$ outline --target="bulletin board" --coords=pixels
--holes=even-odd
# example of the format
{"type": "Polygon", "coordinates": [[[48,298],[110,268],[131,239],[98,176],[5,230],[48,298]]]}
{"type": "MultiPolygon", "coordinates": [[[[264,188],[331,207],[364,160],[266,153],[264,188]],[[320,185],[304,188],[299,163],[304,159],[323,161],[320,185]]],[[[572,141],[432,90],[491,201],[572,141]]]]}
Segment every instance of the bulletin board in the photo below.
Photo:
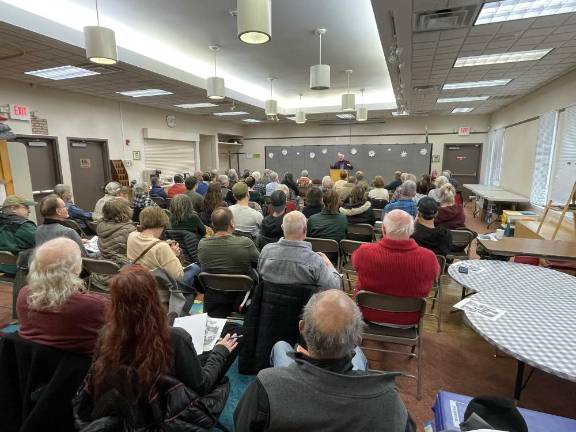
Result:
{"type": "Polygon", "coordinates": [[[319,179],[329,174],[330,166],[337,161],[339,152],[343,153],[345,157],[353,166],[355,171],[360,170],[364,172],[366,179],[370,181],[375,175],[382,175],[386,181],[391,181],[396,170],[413,173],[418,177],[424,173],[430,173],[431,163],[432,143],[426,144],[369,144],[347,145],[315,145],[293,146],[265,146],[265,167],[275,171],[281,176],[288,172],[293,173],[295,178],[299,177],[303,169],[308,170],[310,178],[319,179]]]}

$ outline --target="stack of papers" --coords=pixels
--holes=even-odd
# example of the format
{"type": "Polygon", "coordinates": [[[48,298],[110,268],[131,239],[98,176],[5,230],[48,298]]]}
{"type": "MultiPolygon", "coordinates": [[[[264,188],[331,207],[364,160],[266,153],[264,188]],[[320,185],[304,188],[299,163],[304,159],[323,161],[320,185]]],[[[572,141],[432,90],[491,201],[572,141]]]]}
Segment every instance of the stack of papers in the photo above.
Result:
{"type": "Polygon", "coordinates": [[[212,350],[219,339],[224,326],[227,320],[208,317],[207,313],[202,313],[184,317],[176,318],[172,326],[181,328],[185,330],[191,335],[194,347],[198,355],[199,354],[212,350]]]}
{"type": "Polygon", "coordinates": [[[97,254],[99,253],[98,240],[98,236],[93,236],[88,242],[84,244],[85,249],[92,254],[97,254]]]}
{"type": "Polygon", "coordinates": [[[454,308],[458,309],[481,316],[490,320],[495,321],[499,319],[507,311],[473,300],[473,297],[468,297],[454,305],[454,308]]]}

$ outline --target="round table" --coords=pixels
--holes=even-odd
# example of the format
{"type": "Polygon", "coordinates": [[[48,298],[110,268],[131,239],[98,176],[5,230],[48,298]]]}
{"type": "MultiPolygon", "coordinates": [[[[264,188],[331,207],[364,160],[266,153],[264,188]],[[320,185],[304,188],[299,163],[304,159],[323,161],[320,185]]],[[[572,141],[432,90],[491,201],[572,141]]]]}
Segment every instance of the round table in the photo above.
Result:
{"type": "Polygon", "coordinates": [[[490,343],[502,351],[519,360],[515,392],[515,396],[518,400],[523,384],[523,372],[525,363],[542,370],[568,380],[576,382],[576,277],[541,267],[502,261],[481,260],[455,262],[448,269],[449,276],[465,287],[475,291],[474,300],[506,311],[500,318],[494,321],[474,313],[466,313],[466,318],[471,327],[490,343]],[[469,270],[468,274],[457,271],[459,266],[467,266],[469,270]]]}

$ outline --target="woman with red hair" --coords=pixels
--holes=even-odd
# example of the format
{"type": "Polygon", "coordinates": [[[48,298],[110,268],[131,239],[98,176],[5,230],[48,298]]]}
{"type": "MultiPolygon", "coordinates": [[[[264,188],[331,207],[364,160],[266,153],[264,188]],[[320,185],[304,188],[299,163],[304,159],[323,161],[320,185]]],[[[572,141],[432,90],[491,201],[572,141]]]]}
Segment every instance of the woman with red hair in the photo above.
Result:
{"type": "Polygon", "coordinates": [[[96,405],[99,399],[108,399],[110,394],[119,394],[131,406],[145,404],[159,378],[166,375],[173,377],[200,396],[210,393],[222,379],[227,369],[229,356],[237,346],[235,335],[226,335],[206,357],[205,364],[201,364],[189,334],[182,329],[169,327],[165,311],[159,300],[155,280],[149,270],[139,265],[127,266],[109,281],[111,306],[108,312],[107,323],[100,334],[92,365],[85,388],[96,405]]]}

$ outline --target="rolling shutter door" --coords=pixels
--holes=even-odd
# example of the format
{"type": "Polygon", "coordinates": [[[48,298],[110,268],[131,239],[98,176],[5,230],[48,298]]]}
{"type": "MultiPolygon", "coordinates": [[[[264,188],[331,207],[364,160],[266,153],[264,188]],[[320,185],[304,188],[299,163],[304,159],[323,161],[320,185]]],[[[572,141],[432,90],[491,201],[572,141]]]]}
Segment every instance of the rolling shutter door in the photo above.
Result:
{"type": "Polygon", "coordinates": [[[175,174],[192,173],[196,170],[195,151],[195,142],[187,142],[160,140],[145,140],[145,150],[144,154],[145,162],[145,166],[147,170],[160,170],[163,176],[174,176],[175,174]]]}

